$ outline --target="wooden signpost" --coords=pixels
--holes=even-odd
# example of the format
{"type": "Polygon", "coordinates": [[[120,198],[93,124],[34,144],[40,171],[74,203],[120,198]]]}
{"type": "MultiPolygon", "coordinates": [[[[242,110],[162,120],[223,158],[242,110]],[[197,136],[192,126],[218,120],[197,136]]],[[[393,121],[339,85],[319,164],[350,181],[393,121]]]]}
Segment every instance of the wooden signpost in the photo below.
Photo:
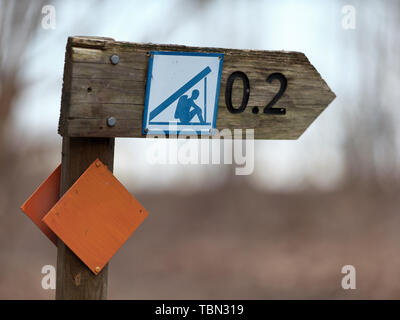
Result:
{"type": "MultiPolygon", "coordinates": [[[[336,97],[302,52],[260,51],[190,47],[170,45],[160,45],[117,42],[112,39],[80,37],[73,37],[68,40],[59,132],[63,137],[101,137],[105,138],[124,137],[143,137],[142,126],[146,84],[149,57],[152,50],[188,52],[212,52],[224,54],[218,110],[217,129],[243,129],[250,128],[255,129],[255,139],[297,139],[328,105],[336,97]],[[249,94],[247,105],[241,113],[231,113],[226,106],[227,81],[235,71],[246,75],[249,81],[249,92],[244,94],[242,89],[232,91],[232,104],[234,109],[240,109],[244,95],[249,94]],[[279,92],[282,85],[278,79],[267,82],[269,76],[279,73],[287,79],[287,87],[273,108],[281,107],[286,109],[286,115],[263,114],[263,111],[279,92]],[[107,126],[108,117],[113,117],[117,120],[115,126],[107,126]],[[115,65],[111,60],[111,56],[116,56],[118,61],[115,65]],[[253,113],[253,107],[258,107],[259,113],[253,113]]],[[[235,82],[242,82],[238,76],[235,82]]]]}
{"type": "MultiPolygon", "coordinates": [[[[187,47],[183,46],[128,43],[115,41],[109,38],[87,37],[70,37],[67,43],[59,132],[63,137],[60,196],[64,195],[88,168],[97,158],[113,172],[114,137],[145,137],[146,129],[142,126],[146,107],[149,103],[148,91],[150,86],[148,82],[158,75],[149,72],[149,63],[157,52],[165,55],[208,56],[222,58],[218,78],[218,87],[215,94],[215,106],[217,113],[215,129],[254,129],[255,139],[297,139],[335,97],[333,93],[303,53],[295,52],[238,50],[231,49],[187,47]]],[[[58,245],[56,299],[105,299],[107,295],[107,265],[99,272],[93,267],[97,264],[83,263],[59,238],[58,245]],[[92,272],[88,267],[92,266],[92,272]]],[[[211,68],[207,67],[169,97],[166,101],[170,103],[178,99],[182,92],[212,72],[211,68]]],[[[44,220],[63,236],[63,226],[57,226],[57,214],[57,210],[53,208],[44,220]]],[[[197,89],[192,91],[192,97],[185,96],[184,103],[193,103],[200,93],[197,89]]],[[[185,124],[185,116],[174,114],[185,124]]],[[[157,110],[165,108],[162,102],[157,110]]],[[[204,104],[207,97],[204,92],[204,104]]],[[[74,250],[79,253],[80,247],[74,250]]]]}

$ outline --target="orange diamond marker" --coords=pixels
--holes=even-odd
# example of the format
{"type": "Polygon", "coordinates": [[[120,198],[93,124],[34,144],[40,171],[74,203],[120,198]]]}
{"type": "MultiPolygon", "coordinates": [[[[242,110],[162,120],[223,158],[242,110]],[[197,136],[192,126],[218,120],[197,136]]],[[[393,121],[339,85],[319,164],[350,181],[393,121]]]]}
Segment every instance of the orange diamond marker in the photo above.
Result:
{"type": "Polygon", "coordinates": [[[22,211],[32,220],[53,243],[57,246],[57,237],[46,224],[42,222],[42,219],[57,202],[59,199],[60,186],[61,164],[55,170],[38,188],[28,199],[21,207],[22,211]]]}
{"type": "Polygon", "coordinates": [[[90,269],[93,273],[98,274],[116,252],[146,218],[148,213],[142,206],[125,188],[114,176],[101,161],[97,159],[90,166],[45,216],[42,220],[90,269]]]}

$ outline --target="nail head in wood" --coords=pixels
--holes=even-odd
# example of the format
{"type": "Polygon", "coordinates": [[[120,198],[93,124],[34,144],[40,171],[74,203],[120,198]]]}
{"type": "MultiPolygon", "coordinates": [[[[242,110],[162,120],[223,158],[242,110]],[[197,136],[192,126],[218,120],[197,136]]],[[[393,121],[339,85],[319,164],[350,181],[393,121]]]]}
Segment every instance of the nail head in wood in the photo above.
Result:
{"type": "Polygon", "coordinates": [[[115,117],[109,117],[107,120],[107,125],[110,127],[114,127],[116,123],[116,121],[115,117]]]}
{"type": "Polygon", "coordinates": [[[110,58],[111,63],[114,65],[118,64],[119,60],[119,56],[114,54],[114,56],[113,54],[110,58]]]}

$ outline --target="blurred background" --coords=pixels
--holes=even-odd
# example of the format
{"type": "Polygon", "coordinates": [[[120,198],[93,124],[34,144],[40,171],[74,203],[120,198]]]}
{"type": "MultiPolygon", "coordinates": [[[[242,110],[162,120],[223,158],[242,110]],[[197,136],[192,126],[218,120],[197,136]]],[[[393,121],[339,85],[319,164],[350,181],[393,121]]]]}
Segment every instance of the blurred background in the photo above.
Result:
{"type": "Polygon", "coordinates": [[[146,160],[146,139],[116,139],[115,174],[150,213],[149,218],[111,260],[109,278],[109,299],[253,299],[310,298],[315,299],[364,298],[389,299],[400,298],[400,218],[398,213],[400,184],[400,131],[398,126],[400,91],[400,2],[395,0],[341,1],[303,0],[263,1],[225,0],[80,1],[0,0],[0,299],[54,299],[55,290],[44,290],[41,285],[43,265],[56,265],[56,249],[18,208],[61,161],[61,137],[57,134],[66,41],[68,36],[81,35],[110,37],[122,41],[267,50],[303,51],[338,97],[333,102],[297,141],[255,141],[255,172],[248,176],[236,176],[231,165],[151,165],[146,160]],[[357,272],[357,290],[342,290],[343,265],[353,265],[357,272]],[[48,5],[54,6],[55,20],[48,21],[48,5]],[[200,197],[200,205],[190,205],[200,197]]]}

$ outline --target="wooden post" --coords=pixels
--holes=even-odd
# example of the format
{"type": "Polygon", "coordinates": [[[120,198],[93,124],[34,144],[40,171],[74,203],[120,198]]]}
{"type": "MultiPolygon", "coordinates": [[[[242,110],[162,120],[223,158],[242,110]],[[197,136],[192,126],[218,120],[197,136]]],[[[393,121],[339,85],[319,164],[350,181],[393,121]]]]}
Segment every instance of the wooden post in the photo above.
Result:
{"type": "MultiPolygon", "coordinates": [[[[56,299],[107,299],[107,288],[108,266],[105,266],[97,276],[93,274],[75,254],[60,240],[58,240],[56,294],[56,299]]],[[[60,189],[60,197],[65,193],[97,157],[108,167],[112,173],[113,169],[114,147],[114,137],[105,138],[99,137],[88,138],[84,137],[74,138],[67,134],[63,135],[62,158],[62,163],[60,189]]],[[[63,126],[63,120],[68,113],[71,106],[72,76],[72,66],[71,41],[69,40],[66,48],[64,72],[60,120],[60,126],[63,126]]]]}
{"type": "MultiPolygon", "coordinates": [[[[107,287],[108,265],[96,276],[81,261],[61,240],[58,240],[57,270],[56,299],[107,299],[107,287]]],[[[96,158],[99,158],[108,168],[112,173],[113,169],[114,147],[114,138],[77,138],[63,137],[62,160],[62,167],[60,191],[61,196],[65,193],[96,158]]]]}

